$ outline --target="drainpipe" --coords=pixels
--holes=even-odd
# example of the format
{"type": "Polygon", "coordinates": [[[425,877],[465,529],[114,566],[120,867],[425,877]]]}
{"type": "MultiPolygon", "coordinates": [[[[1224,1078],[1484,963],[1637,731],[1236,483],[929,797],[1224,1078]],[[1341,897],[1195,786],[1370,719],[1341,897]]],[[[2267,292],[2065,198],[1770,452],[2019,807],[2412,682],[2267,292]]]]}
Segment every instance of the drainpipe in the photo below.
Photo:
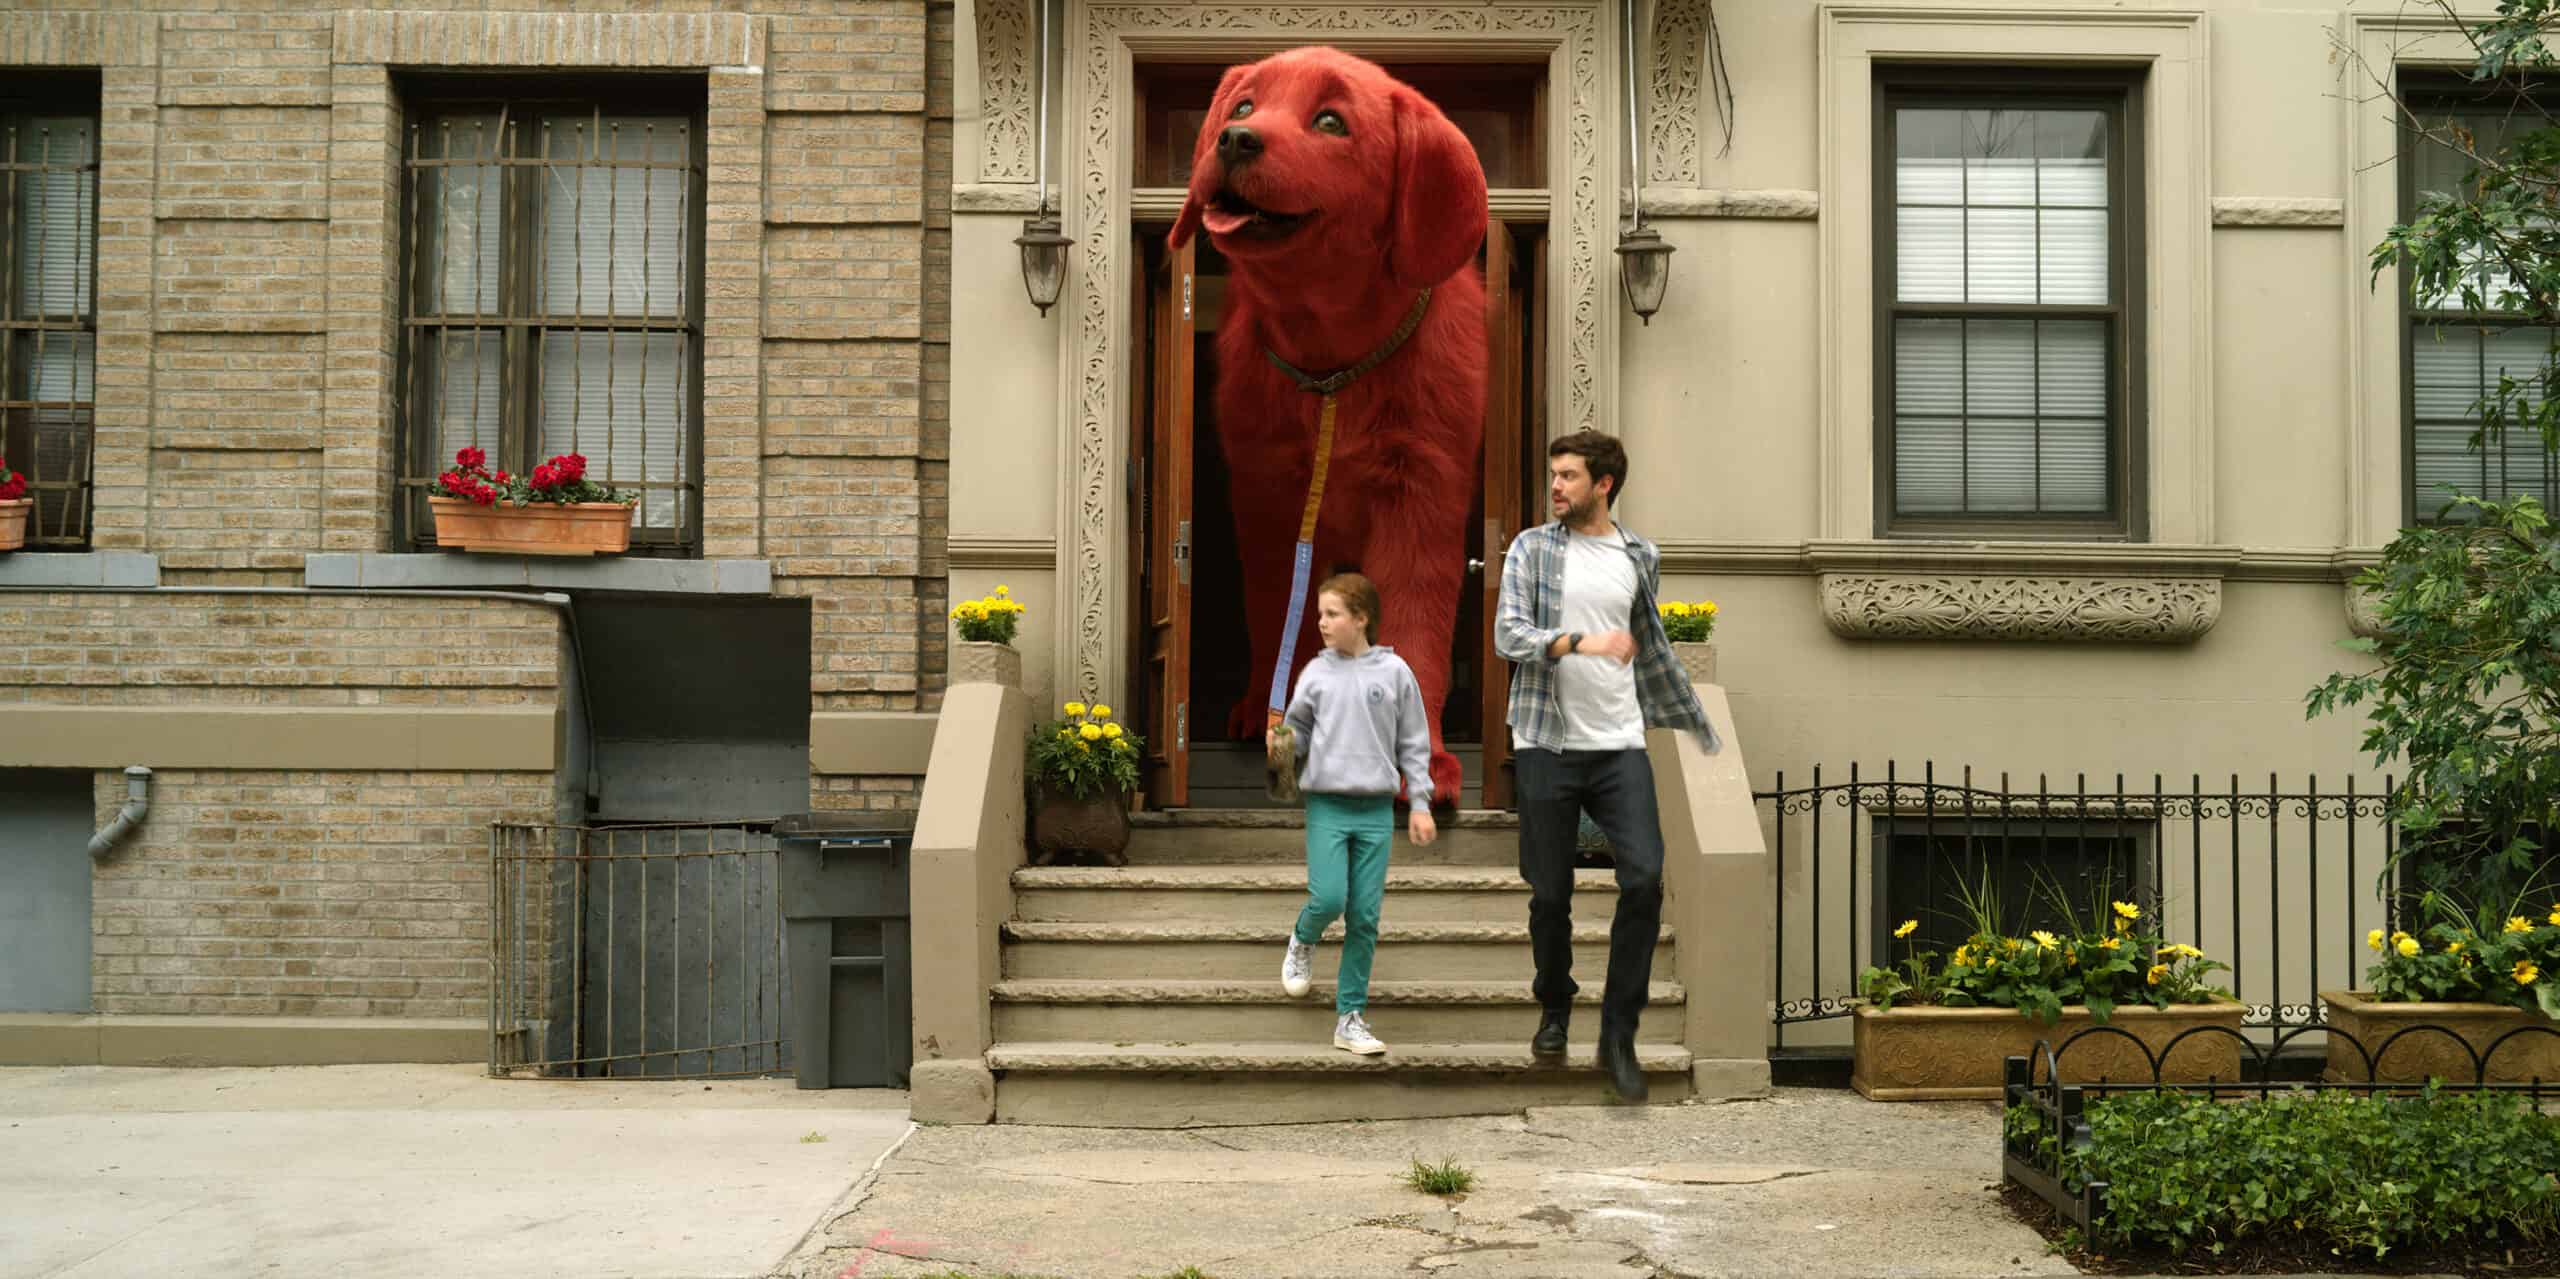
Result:
{"type": "Polygon", "coordinates": [[[125,803],[109,824],[94,834],[88,845],[88,853],[94,859],[103,860],[144,820],[149,810],[150,768],[138,765],[125,768],[127,796],[125,803]]]}

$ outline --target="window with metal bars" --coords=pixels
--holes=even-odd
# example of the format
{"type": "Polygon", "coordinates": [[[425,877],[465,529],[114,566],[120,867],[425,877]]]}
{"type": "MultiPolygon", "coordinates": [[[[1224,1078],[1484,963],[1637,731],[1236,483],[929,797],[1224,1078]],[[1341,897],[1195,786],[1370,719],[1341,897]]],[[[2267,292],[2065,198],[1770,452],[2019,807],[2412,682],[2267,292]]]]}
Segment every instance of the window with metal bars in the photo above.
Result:
{"type": "Polygon", "coordinates": [[[589,479],[640,495],[632,549],[684,555],[699,551],[704,158],[701,83],[669,79],[655,92],[569,98],[427,90],[410,97],[405,143],[400,509],[402,534],[412,544],[432,544],[433,522],[425,501],[436,478],[465,446],[485,449],[491,468],[523,474],[548,457],[575,452],[587,457],[589,479]]]}
{"type": "MultiPolygon", "coordinates": [[[[2472,309],[2457,290],[2415,299],[2403,288],[2404,471],[2408,478],[2405,517],[2412,524],[2463,520],[2464,512],[2443,510],[2454,492],[2504,502],[2529,494],[2548,506],[2560,497],[2560,453],[2546,447],[2538,432],[2521,423],[2474,449],[2472,439],[2484,425],[2479,403],[2507,378],[2527,389],[2527,402],[2548,398],[2545,371],[2560,340],[2560,329],[2520,322],[2518,315],[2497,305],[2506,276],[2485,262],[2475,279],[2483,309],[2472,309]]],[[[2482,155],[2499,154],[2520,132],[2552,126],[2541,110],[2505,94],[2420,82],[2406,93],[2422,122],[2405,133],[2400,174],[2402,221],[2414,219],[2425,198],[2460,190],[2472,167],[2469,158],[2430,135],[2452,130],[2470,134],[2482,155]]]]}
{"type": "Polygon", "coordinates": [[[1882,533],[2139,538],[2143,532],[2135,438],[2140,424],[2138,166],[2130,104],[2139,85],[2108,73],[2053,81],[1983,80],[1913,69],[1889,78],[1876,98],[1877,362],[1877,522],[1882,533]]]}
{"type": "Polygon", "coordinates": [[[27,478],[32,501],[26,544],[35,548],[82,549],[90,540],[95,388],[98,137],[97,83],[94,77],[29,75],[20,84],[0,92],[0,253],[0,459],[27,478]]]}

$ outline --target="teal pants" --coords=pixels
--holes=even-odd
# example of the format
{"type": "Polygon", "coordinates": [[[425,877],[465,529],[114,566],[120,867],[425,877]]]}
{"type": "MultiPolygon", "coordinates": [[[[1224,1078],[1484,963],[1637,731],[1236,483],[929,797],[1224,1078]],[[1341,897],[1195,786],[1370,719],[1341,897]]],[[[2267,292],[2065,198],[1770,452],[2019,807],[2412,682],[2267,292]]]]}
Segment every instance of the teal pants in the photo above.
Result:
{"type": "Polygon", "coordinates": [[[1302,943],[1313,946],[1336,918],[1344,919],[1345,931],[1337,980],[1337,1014],[1364,1011],[1380,919],[1394,825],[1393,799],[1386,796],[1351,796],[1310,793],[1305,797],[1309,897],[1295,925],[1294,936],[1302,943]]]}

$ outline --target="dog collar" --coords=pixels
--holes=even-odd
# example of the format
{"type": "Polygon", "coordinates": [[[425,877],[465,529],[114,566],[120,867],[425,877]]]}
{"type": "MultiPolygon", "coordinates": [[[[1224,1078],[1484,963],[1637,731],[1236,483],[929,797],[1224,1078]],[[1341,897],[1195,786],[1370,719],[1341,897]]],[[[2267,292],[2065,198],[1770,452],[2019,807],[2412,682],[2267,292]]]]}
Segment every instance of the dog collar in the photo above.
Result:
{"type": "Polygon", "coordinates": [[[1321,376],[1312,375],[1297,368],[1266,347],[1266,357],[1297,384],[1302,391],[1330,397],[1376,367],[1400,348],[1418,327],[1432,294],[1431,287],[1424,287],[1398,328],[1376,349],[1354,364],[1321,376]]]}

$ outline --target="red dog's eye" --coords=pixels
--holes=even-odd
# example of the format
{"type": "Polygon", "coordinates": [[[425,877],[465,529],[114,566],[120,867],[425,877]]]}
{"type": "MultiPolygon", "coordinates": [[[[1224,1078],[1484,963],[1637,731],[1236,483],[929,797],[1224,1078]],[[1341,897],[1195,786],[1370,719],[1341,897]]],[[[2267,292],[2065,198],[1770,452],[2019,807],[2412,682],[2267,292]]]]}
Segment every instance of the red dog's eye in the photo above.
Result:
{"type": "Polygon", "coordinates": [[[1347,124],[1341,115],[1335,111],[1329,109],[1319,112],[1313,119],[1313,126],[1320,132],[1338,136],[1347,136],[1348,132],[1347,124]]]}
{"type": "Polygon", "coordinates": [[[1241,119],[1250,115],[1255,107],[1250,99],[1239,101],[1232,113],[1231,118],[1241,119]]]}

